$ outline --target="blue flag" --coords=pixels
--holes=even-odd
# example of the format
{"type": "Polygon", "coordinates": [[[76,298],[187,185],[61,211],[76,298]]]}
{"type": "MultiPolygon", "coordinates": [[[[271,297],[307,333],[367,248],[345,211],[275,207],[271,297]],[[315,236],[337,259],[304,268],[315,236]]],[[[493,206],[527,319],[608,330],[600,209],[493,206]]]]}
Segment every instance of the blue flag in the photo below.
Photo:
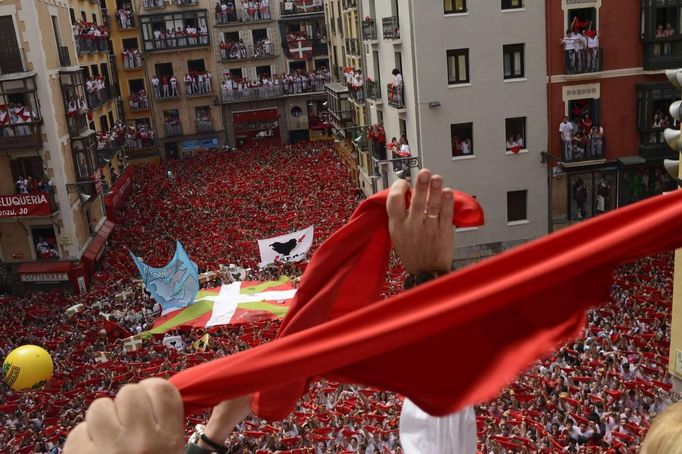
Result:
{"type": "Polygon", "coordinates": [[[176,240],[176,251],[170,262],[164,268],[154,268],[147,265],[138,257],[131,252],[132,257],[139,270],[146,289],[162,307],[162,314],[185,307],[193,303],[195,297],[199,290],[198,266],[189,257],[180,242],[176,240]]]}

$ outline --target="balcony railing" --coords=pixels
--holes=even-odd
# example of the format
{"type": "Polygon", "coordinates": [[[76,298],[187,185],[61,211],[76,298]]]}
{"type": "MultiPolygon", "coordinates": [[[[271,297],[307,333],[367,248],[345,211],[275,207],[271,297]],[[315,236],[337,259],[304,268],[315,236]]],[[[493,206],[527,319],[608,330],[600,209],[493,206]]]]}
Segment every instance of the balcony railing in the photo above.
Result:
{"type": "Polygon", "coordinates": [[[21,148],[40,148],[42,144],[41,131],[41,119],[30,123],[14,124],[7,125],[0,127],[0,150],[9,150],[21,148]]]}
{"type": "Polygon", "coordinates": [[[143,5],[145,9],[150,10],[156,9],[165,8],[166,4],[165,4],[164,0],[143,0],[143,5]]]}
{"type": "Polygon", "coordinates": [[[342,0],[342,8],[345,9],[350,9],[357,8],[358,4],[357,5],[357,0],[342,0]]]}
{"type": "Polygon", "coordinates": [[[174,88],[170,83],[166,85],[159,85],[155,87],[152,84],[154,98],[155,100],[162,101],[174,99],[178,99],[181,95],[180,86],[181,81],[178,81],[174,88]]]}
{"type": "Polygon", "coordinates": [[[135,112],[145,111],[149,109],[149,104],[147,96],[143,97],[138,96],[134,97],[128,97],[128,103],[130,111],[135,112]]]}
{"type": "Polygon", "coordinates": [[[141,137],[140,135],[136,135],[136,136],[126,140],[126,144],[127,150],[142,150],[151,148],[155,147],[157,143],[155,137],[141,137]]]}
{"type": "Polygon", "coordinates": [[[213,88],[212,79],[208,78],[210,79],[205,79],[201,82],[197,81],[192,83],[185,83],[186,96],[190,97],[197,96],[202,96],[211,95],[213,92],[213,88]]]}
{"type": "Polygon", "coordinates": [[[399,16],[383,17],[382,19],[383,37],[384,40],[400,40],[400,35],[399,16]]]}
{"type": "Polygon", "coordinates": [[[404,99],[404,85],[396,86],[392,84],[387,84],[387,97],[389,105],[394,108],[401,109],[405,108],[404,99]]]}
{"type": "Polygon", "coordinates": [[[323,13],[325,8],[321,5],[317,6],[309,5],[298,5],[293,1],[288,1],[286,2],[282,2],[280,7],[281,15],[284,16],[299,15],[304,14],[323,13]]]}
{"type": "Polygon", "coordinates": [[[349,84],[348,86],[349,94],[349,99],[358,103],[365,103],[365,89],[364,85],[360,87],[349,84]]]}
{"type": "Polygon", "coordinates": [[[183,134],[182,124],[178,121],[178,122],[169,123],[165,123],[164,126],[165,136],[168,137],[178,136],[182,136],[183,134]]]}
{"type": "Polygon", "coordinates": [[[199,34],[196,36],[189,36],[161,37],[158,39],[153,38],[151,39],[146,38],[144,41],[144,48],[148,51],[168,50],[199,47],[204,47],[209,45],[209,38],[208,34],[199,34]]]}
{"type": "Polygon", "coordinates": [[[566,141],[562,141],[562,163],[572,163],[584,161],[588,161],[605,159],[607,151],[606,146],[606,137],[602,135],[598,137],[586,137],[581,140],[566,141]]]}
{"type": "Polygon", "coordinates": [[[346,50],[347,54],[356,56],[360,56],[362,52],[362,44],[360,40],[356,38],[346,38],[346,50]]]}
{"type": "Polygon", "coordinates": [[[137,70],[143,68],[142,61],[142,56],[136,57],[135,54],[129,54],[124,52],[121,56],[122,61],[124,70],[128,71],[137,70]]]}
{"type": "Polygon", "coordinates": [[[87,94],[88,107],[93,110],[98,108],[113,98],[112,93],[114,90],[109,86],[108,86],[98,91],[87,94]]]}
{"type": "Polygon", "coordinates": [[[372,156],[372,160],[374,163],[374,173],[373,177],[381,179],[384,189],[389,187],[392,182],[389,178],[390,174],[393,174],[395,179],[395,177],[403,179],[411,177],[414,171],[412,169],[421,169],[421,161],[419,157],[414,156],[401,158],[384,159],[378,160],[376,156],[372,156]]]}
{"type": "Polygon", "coordinates": [[[682,38],[676,36],[668,38],[647,39],[643,40],[644,48],[644,70],[667,69],[682,65],[682,38]]]}
{"type": "Polygon", "coordinates": [[[74,116],[67,116],[67,125],[70,137],[79,137],[84,132],[88,130],[88,123],[86,114],[77,114],[74,116]]]}
{"type": "Polygon", "coordinates": [[[267,22],[272,21],[271,11],[269,6],[261,7],[252,10],[241,10],[243,9],[225,10],[215,14],[216,26],[225,26],[242,24],[247,23],[267,22]]]}
{"type": "Polygon", "coordinates": [[[178,6],[195,6],[199,4],[198,0],[174,0],[174,4],[175,4],[178,6]]]}
{"type": "Polygon", "coordinates": [[[86,35],[80,35],[76,38],[75,36],[77,51],[80,54],[84,54],[100,52],[108,52],[108,46],[106,37],[102,36],[86,35]]]}
{"type": "Polygon", "coordinates": [[[296,95],[308,93],[324,92],[324,81],[320,80],[315,80],[311,82],[305,81],[286,83],[288,84],[269,85],[252,88],[242,87],[240,84],[237,89],[231,88],[221,88],[221,99],[222,103],[240,102],[275,98],[290,95],[296,95]]]}
{"type": "Polygon", "coordinates": [[[69,52],[69,48],[65,46],[61,46],[59,47],[58,48],[58,53],[59,57],[60,67],[67,67],[71,66],[71,61],[69,52]]]}
{"type": "Polygon", "coordinates": [[[371,21],[362,21],[362,39],[365,41],[373,41],[377,40],[377,29],[376,24],[373,20],[371,21]]]}
{"type": "Polygon", "coordinates": [[[594,49],[587,49],[579,51],[565,51],[565,74],[578,74],[602,71],[603,65],[603,48],[596,48],[594,49]]]}
{"type": "Polygon", "coordinates": [[[366,98],[376,101],[382,101],[381,85],[380,81],[376,81],[369,79],[365,81],[366,98]]]}
{"type": "Polygon", "coordinates": [[[135,17],[134,12],[126,9],[123,13],[120,11],[115,14],[116,21],[119,29],[124,30],[131,29],[136,27],[135,21],[135,17]]]}
{"type": "Polygon", "coordinates": [[[245,45],[238,43],[221,43],[220,52],[220,57],[221,61],[233,61],[250,59],[269,58],[277,56],[276,49],[273,43],[268,43],[253,45],[245,45]]]}
{"type": "Polygon", "coordinates": [[[196,120],[195,122],[196,132],[199,133],[207,133],[212,132],[214,131],[213,120],[214,119],[207,119],[203,120],[196,120]]]}

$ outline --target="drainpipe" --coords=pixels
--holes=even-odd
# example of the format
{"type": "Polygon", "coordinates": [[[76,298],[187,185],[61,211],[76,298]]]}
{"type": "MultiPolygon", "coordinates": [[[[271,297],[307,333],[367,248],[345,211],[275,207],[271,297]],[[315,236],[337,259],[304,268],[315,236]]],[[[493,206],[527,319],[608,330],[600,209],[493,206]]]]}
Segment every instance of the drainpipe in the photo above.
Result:
{"type": "MultiPolygon", "coordinates": [[[[546,62],[547,84],[546,82],[547,110],[547,149],[548,153],[552,154],[551,148],[552,138],[551,111],[551,59],[553,54],[552,49],[552,44],[550,41],[551,32],[550,27],[550,0],[545,0],[545,28],[546,62]]],[[[547,174],[548,196],[547,208],[548,210],[547,217],[548,227],[548,233],[553,233],[553,205],[552,200],[553,196],[552,187],[552,160],[548,160],[547,164],[547,174]]]]}

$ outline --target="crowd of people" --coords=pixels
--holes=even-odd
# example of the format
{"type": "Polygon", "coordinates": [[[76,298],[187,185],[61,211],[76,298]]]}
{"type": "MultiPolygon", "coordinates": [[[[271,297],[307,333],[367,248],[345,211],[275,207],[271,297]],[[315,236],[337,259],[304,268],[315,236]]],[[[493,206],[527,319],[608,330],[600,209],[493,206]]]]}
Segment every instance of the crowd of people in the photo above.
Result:
{"type": "Polygon", "coordinates": [[[72,30],[76,44],[77,50],[80,53],[86,52],[105,51],[108,49],[107,44],[107,39],[109,35],[108,29],[105,24],[98,24],[81,20],[77,20],[72,26],[72,30]]]}
{"type": "MultiPolygon", "coordinates": [[[[271,20],[271,16],[269,0],[257,0],[255,1],[242,1],[242,13],[243,21],[247,22],[264,21],[271,20]]],[[[215,19],[218,24],[225,24],[239,21],[236,0],[223,0],[215,4],[215,19]]]]}
{"type": "Polygon", "coordinates": [[[192,24],[187,24],[184,28],[180,27],[176,29],[168,29],[164,30],[159,28],[155,29],[153,33],[154,37],[153,43],[155,49],[173,48],[202,45],[208,44],[208,31],[207,27],[204,23],[198,27],[192,24]]]}
{"type": "Polygon", "coordinates": [[[29,124],[40,120],[39,115],[20,102],[14,103],[0,104],[0,137],[24,136],[35,133],[29,124]]]}
{"type": "Polygon", "coordinates": [[[584,112],[577,116],[571,122],[567,116],[565,116],[559,126],[559,131],[562,142],[562,161],[567,162],[595,159],[602,159],[605,155],[606,140],[603,127],[593,122],[588,112],[584,112]]]}
{"type": "Polygon", "coordinates": [[[125,49],[121,54],[125,70],[142,68],[142,53],[136,48],[132,49],[125,49]]]}
{"type": "Polygon", "coordinates": [[[185,74],[184,79],[186,94],[190,96],[195,95],[207,94],[212,92],[212,79],[210,73],[203,71],[192,71],[185,74]]]}
{"type": "Polygon", "coordinates": [[[115,14],[117,22],[120,28],[125,29],[133,28],[135,26],[133,16],[134,15],[131,3],[125,3],[117,10],[115,14]]]}
{"type": "Polygon", "coordinates": [[[55,186],[53,181],[46,174],[39,178],[34,178],[31,176],[24,177],[23,175],[20,175],[15,183],[15,192],[19,194],[54,193],[55,186]]]}
{"type": "Polygon", "coordinates": [[[130,149],[138,149],[148,147],[154,145],[156,136],[154,130],[144,123],[136,126],[126,124],[122,121],[118,121],[107,131],[101,131],[97,132],[97,149],[100,150],[112,147],[126,147],[130,149]]]}
{"type": "Polygon", "coordinates": [[[242,40],[236,41],[224,41],[220,43],[221,60],[236,60],[250,58],[260,58],[274,56],[274,44],[267,38],[264,39],[256,40],[250,50],[242,40]]]}
{"type": "Polygon", "coordinates": [[[141,110],[145,110],[149,108],[149,103],[147,93],[144,89],[138,89],[140,90],[133,91],[128,98],[129,108],[133,111],[141,110]]]}
{"type": "Polygon", "coordinates": [[[592,30],[592,22],[588,20],[584,20],[577,16],[573,20],[570,27],[566,32],[566,36],[560,41],[564,48],[565,62],[565,68],[569,74],[598,71],[601,69],[600,58],[600,51],[599,34],[594,30],[592,30]]]}
{"type": "MultiPolygon", "coordinates": [[[[113,396],[123,384],[153,376],[166,377],[191,366],[257,346],[274,338],[280,321],[266,319],[237,326],[220,326],[207,329],[180,328],[139,341],[128,338],[151,327],[161,308],[144,292],[129,250],[153,266],[164,266],[179,239],[204,276],[202,287],[216,287],[233,279],[228,271],[238,265],[247,280],[264,281],[287,275],[297,281],[306,264],[277,264],[260,270],[257,240],[315,225],[314,249],[347,221],[362,197],[328,144],[309,143],[281,147],[254,145],[230,152],[211,152],[184,160],[137,168],[133,191],[88,293],[76,296],[57,290],[20,296],[0,295],[0,315],[5,323],[0,335],[0,355],[5,356],[14,346],[37,343],[50,351],[55,363],[55,376],[41,389],[26,393],[13,393],[3,383],[0,395],[0,451],[19,453],[58,453],[69,430],[82,420],[86,407],[97,397],[113,396]],[[168,348],[163,341],[168,336],[180,336],[181,341],[168,348]]],[[[534,364],[495,399],[476,407],[480,453],[550,453],[554,452],[635,453],[652,417],[680,397],[672,392],[666,369],[669,342],[672,284],[672,254],[647,258],[617,270],[610,304],[589,312],[584,335],[534,364]]],[[[239,453],[401,453],[398,426],[402,397],[383,390],[316,380],[288,418],[280,422],[269,422],[249,416],[227,441],[239,453]]],[[[400,292],[405,275],[401,262],[392,256],[382,296],[400,292]]],[[[190,416],[186,423],[187,436],[208,417],[207,413],[190,416]]]]}
{"type": "Polygon", "coordinates": [[[326,68],[321,68],[309,73],[298,70],[289,74],[283,73],[278,75],[262,74],[254,81],[247,78],[234,76],[228,72],[224,73],[224,78],[221,84],[221,96],[226,100],[248,98],[266,98],[290,94],[323,91],[325,85],[329,80],[329,74],[326,68]]]}

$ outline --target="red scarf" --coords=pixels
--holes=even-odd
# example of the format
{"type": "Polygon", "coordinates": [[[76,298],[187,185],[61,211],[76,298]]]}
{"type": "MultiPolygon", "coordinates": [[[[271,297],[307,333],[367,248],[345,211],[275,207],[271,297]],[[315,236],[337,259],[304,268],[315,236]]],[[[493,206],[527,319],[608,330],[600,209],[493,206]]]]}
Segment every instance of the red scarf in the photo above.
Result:
{"type": "MultiPolygon", "coordinates": [[[[446,415],[464,406],[493,397],[535,359],[542,357],[564,340],[578,336],[584,325],[584,310],[608,301],[613,271],[618,264],[682,246],[682,190],[656,197],[597,217],[390,298],[378,301],[391,247],[387,230],[386,191],[369,198],[357,209],[350,222],[321,245],[306,270],[293,305],[275,341],[250,350],[191,368],[170,378],[180,391],[189,415],[228,399],[255,393],[252,406],[256,414],[267,419],[282,419],[292,411],[311,377],[321,376],[340,382],[365,384],[400,392],[432,415],[446,415]]],[[[455,198],[456,214],[462,214],[463,198],[455,198]]]]}

